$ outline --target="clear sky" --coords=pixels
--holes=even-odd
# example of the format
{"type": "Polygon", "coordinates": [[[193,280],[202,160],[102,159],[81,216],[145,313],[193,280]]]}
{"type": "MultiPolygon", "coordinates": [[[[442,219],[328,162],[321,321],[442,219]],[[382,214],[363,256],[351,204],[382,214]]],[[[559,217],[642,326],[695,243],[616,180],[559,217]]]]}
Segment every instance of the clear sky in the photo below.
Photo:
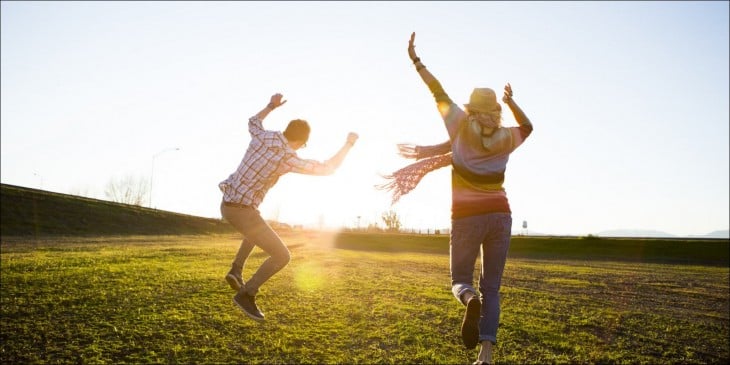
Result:
{"type": "MultiPolygon", "coordinates": [[[[729,49],[728,2],[155,2],[1,2],[1,183],[102,198],[109,179],[128,176],[153,177],[152,206],[161,209],[207,217],[220,217],[218,183],[235,170],[248,144],[247,119],[267,104],[271,95],[280,91],[289,102],[269,115],[263,125],[281,131],[292,118],[306,118],[313,128],[308,145],[299,156],[325,161],[341,146],[350,130],[361,138],[334,176],[318,177],[289,174],[282,177],[260,206],[263,216],[294,224],[355,227],[380,221],[381,213],[391,208],[389,195],[372,187],[386,174],[410,162],[397,156],[395,143],[436,144],[448,138],[432,97],[414,70],[406,51],[410,33],[416,31],[416,51],[456,103],[466,103],[473,87],[490,87],[499,91],[510,81],[517,102],[535,125],[533,135],[510,158],[505,183],[517,231],[525,220],[533,233],[584,235],[620,228],[655,230],[688,236],[729,228],[729,49]]],[[[450,224],[450,172],[446,167],[427,176],[416,189],[393,207],[406,227],[448,228],[450,224]]],[[[504,125],[516,125],[512,114],[506,111],[504,125]]]]}

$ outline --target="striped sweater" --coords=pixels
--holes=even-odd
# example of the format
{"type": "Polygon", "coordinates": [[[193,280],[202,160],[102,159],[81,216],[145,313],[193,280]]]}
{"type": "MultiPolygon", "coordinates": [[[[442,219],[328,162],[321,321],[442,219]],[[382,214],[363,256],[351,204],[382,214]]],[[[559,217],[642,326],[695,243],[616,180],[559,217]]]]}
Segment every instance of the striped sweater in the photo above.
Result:
{"type": "Polygon", "coordinates": [[[442,116],[451,141],[452,157],[452,219],[498,212],[511,213],[511,211],[506,192],[503,187],[505,173],[510,154],[531,134],[533,127],[529,120],[518,120],[519,127],[499,127],[490,137],[482,136],[480,126],[475,122],[469,122],[466,112],[451,100],[438,81],[428,84],[442,116]]]}

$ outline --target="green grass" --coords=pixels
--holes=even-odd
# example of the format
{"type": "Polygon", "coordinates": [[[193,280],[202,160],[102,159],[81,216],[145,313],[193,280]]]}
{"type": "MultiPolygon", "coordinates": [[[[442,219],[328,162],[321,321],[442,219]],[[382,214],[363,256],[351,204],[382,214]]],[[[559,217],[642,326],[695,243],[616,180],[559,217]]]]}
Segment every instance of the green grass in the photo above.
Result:
{"type": "MultiPolygon", "coordinates": [[[[234,235],[176,236],[125,236],[35,239],[3,237],[0,306],[1,332],[0,363],[455,363],[470,364],[476,357],[476,350],[465,350],[460,343],[459,326],[463,309],[450,294],[448,253],[429,251],[442,248],[442,241],[399,235],[339,236],[300,233],[283,237],[292,249],[292,262],[264,286],[258,301],[268,320],[260,324],[245,317],[231,302],[233,293],[223,280],[240,240],[234,235]]],[[[511,256],[503,278],[501,323],[495,355],[498,363],[725,363],[730,360],[729,273],[728,266],[536,258],[511,256]]],[[[246,277],[266,256],[257,249],[244,272],[246,277]]]]}

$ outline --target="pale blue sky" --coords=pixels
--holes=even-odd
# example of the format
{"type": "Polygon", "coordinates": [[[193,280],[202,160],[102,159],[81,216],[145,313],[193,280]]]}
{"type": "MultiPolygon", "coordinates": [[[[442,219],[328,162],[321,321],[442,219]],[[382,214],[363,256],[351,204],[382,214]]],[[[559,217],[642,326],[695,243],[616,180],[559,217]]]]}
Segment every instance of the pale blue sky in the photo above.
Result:
{"type": "MultiPolygon", "coordinates": [[[[658,230],[678,235],[702,234],[729,228],[729,99],[728,2],[115,2],[1,2],[1,72],[2,182],[64,193],[80,192],[100,199],[110,178],[131,175],[149,178],[154,155],[172,147],[181,149],[158,154],[154,165],[153,207],[207,217],[220,217],[218,184],[236,168],[248,143],[247,118],[265,106],[272,94],[280,91],[289,102],[266,118],[265,127],[281,131],[292,118],[307,118],[314,130],[302,157],[324,160],[336,151],[349,131],[360,133],[360,140],[341,168],[330,178],[288,174],[272,189],[260,208],[264,216],[295,224],[341,226],[368,225],[389,209],[389,195],[373,188],[382,175],[409,163],[396,155],[395,143],[438,143],[448,138],[431,97],[408,59],[406,49],[410,33],[415,31],[418,54],[456,102],[465,103],[474,87],[490,87],[499,90],[510,81],[517,101],[536,126],[531,138],[511,156],[505,182],[517,231],[525,219],[531,232],[581,235],[619,228],[658,230]]],[[[448,168],[428,175],[417,189],[394,206],[407,227],[449,227],[450,185],[448,168]]],[[[516,125],[510,112],[505,114],[505,125],[516,125]]]]}

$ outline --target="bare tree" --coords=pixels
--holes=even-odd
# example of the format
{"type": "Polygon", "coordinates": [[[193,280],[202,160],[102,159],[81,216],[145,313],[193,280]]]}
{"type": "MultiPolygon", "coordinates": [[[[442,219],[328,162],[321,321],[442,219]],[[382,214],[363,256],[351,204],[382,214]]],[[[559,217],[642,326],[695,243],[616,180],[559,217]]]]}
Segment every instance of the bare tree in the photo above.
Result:
{"type": "Polygon", "coordinates": [[[149,183],[146,178],[139,177],[135,177],[131,175],[126,175],[125,177],[119,178],[112,178],[107,184],[105,190],[106,197],[112,201],[120,203],[143,206],[142,205],[147,199],[149,192],[149,183]]]}
{"type": "Polygon", "coordinates": [[[394,232],[398,232],[401,227],[401,222],[399,217],[394,210],[390,210],[383,213],[381,217],[388,231],[394,232]]]}

